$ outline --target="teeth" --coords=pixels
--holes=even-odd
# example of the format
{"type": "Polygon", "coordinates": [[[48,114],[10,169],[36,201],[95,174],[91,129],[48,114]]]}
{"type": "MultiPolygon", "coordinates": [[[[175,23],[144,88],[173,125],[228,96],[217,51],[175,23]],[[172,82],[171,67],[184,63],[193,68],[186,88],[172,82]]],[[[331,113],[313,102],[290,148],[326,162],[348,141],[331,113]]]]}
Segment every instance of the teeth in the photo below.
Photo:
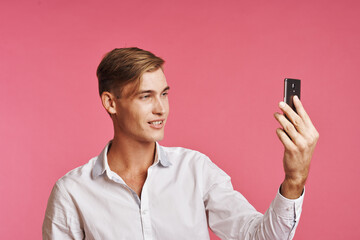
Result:
{"type": "Polygon", "coordinates": [[[162,123],[164,121],[153,121],[155,122],[151,122],[151,124],[157,125],[162,123]]]}

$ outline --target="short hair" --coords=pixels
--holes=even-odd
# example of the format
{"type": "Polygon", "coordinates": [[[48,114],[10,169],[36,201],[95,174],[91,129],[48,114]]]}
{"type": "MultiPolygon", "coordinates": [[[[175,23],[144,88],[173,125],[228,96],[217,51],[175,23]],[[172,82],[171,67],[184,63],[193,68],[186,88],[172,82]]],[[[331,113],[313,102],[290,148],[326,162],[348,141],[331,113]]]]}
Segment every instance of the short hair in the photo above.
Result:
{"type": "Polygon", "coordinates": [[[134,83],[134,85],[132,93],[139,88],[141,76],[146,72],[152,72],[157,70],[162,67],[165,61],[161,58],[148,51],[135,47],[129,48],[116,48],[109,52],[104,56],[97,69],[98,84],[100,97],[104,90],[113,93],[118,92],[121,96],[123,88],[130,83],[134,83]]]}

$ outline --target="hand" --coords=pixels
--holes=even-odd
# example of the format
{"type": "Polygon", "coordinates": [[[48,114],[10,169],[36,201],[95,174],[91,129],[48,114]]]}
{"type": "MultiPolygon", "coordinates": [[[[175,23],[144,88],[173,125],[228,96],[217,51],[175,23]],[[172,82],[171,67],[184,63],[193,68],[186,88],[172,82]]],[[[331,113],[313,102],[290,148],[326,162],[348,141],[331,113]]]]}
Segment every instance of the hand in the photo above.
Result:
{"type": "Polygon", "coordinates": [[[287,198],[294,199],[298,198],[301,194],[308,176],[311,159],[314,150],[319,137],[319,134],[312,123],[310,118],[303,107],[298,97],[296,95],[293,100],[297,113],[288,105],[284,102],[280,102],[279,106],[283,113],[284,114],[277,113],[273,114],[282,127],[277,129],[276,132],[285,149],[284,150],[283,165],[285,173],[285,179],[281,186],[280,191],[283,196],[287,198]]]}

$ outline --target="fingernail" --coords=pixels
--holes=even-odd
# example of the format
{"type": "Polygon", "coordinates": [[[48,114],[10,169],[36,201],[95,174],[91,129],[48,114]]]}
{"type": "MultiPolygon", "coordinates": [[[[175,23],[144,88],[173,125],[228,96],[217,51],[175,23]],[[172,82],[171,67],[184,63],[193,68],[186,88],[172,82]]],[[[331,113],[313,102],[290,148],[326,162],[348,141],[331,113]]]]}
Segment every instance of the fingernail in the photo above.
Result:
{"type": "Polygon", "coordinates": [[[284,108],[286,104],[284,102],[280,102],[279,105],[280,108],[284,108]]]}
{"type": "Polygon", "coordinates": [[[297,95],[294,95],[294,97],[296,100],[300,100],[299,99],[297,95]]]}

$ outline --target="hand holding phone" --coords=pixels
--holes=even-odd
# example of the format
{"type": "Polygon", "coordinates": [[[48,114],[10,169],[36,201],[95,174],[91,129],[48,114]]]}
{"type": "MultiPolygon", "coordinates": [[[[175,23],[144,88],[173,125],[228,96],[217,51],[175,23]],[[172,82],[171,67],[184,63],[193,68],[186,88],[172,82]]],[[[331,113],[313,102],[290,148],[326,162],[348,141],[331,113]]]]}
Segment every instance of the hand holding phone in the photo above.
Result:
{"type": "Polygon", "coordinates": [[[282,127],[275,130],[284,147],[283,165],[285,174],[285,178],[281,186],[280,192],[285,198],[295,199],[301,196],[306,181],[308,177],[310,164],[314,149],[319,138],[319,134],[313,124],[309,116],[306,112],[302,104],[298,99],[294,98],[295,94],[300,99],[300,80],[294,79],[286,78],[284,82],[284,101],[287,105],[280,101],[279,106],[283,113],[283,115],[277,112],[273,115],[282,127]],[[294,110],[296,109],[294,105],[296,105],[298,111],[294,110]],[[291,107],[294,111],[290,110],[291,107]]]}

